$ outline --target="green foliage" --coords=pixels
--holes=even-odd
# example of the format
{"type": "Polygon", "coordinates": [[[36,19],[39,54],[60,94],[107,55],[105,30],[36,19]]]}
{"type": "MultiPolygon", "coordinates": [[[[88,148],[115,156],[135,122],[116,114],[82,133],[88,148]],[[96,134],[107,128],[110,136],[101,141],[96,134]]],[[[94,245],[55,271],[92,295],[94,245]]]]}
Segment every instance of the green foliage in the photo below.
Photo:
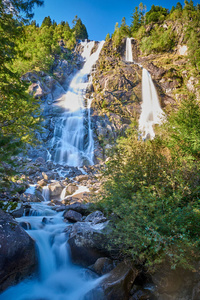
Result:
{"type": "Polygon", "coordinates": [[[156,53],[158,53],[172,50],[175,44],[175,35],[173,31],[169,27],[167,30],[162,27],[158,26],[155,26],[151,33],[151,35],[143,37],[141,43],[141,49],[144,53],[149,54],[153,52],[156,53]]]}
{"type": "Polygon", "coordinates": [[[190,61],[193,66],[195,66],[196,70],[200,73],[200,9],[197,5],[197,7],[193,7],[192,5],[188,5],[188,7],[185,11],[184,16],[188,21],[188,24],[186,28],[185,42],[187,42],[189,52],[188,55],[190,61]]]}
{"type": "Polygon", "coordinates": [[[160,21],[162,21],[167,18],[165,17],[168,15],[168,11],[167,9],[160,6],[158,6],[152,5],[151,9],[150,11],[146,13],[145,20],[146,18],[146,24],[153,22],[156,23],[160,21]]]}
{"type": "Polygon", "coordinates": [[[180,155],[180,159],[182,156],[185,160],[187,158],[195,160],[200,160],[200,122],[199,124],[200,116],[200,112],[199,105],[196,100],[192,93],[188,98],[183,100],[180,104],[179,111],[172,113],[169,117],[168,130],[170,134],[170,140],[169,140],[171,151],[177,151],[176,146],[177,144],[180,155]]]}
{"type": "Polygon", "coordinates": [[[132,32],[137,31],[141,25],[140,15],[138,7],[135,7],[132,18],[133,19],[132,21],[131,28],[132,32]]]}
{"type": "Polygon", "coordinates": [[[113,44],[115,48],[120,45],[121,42],[123,37],[119,27],[118,23],[116,23],[115,28],[115,30],[112,36],[112,38],[113,44]]]}
{"type": "Polygon", "coordinates": [[[23,18],[32,16],[31,11],[34,5],[41,5],[44,1],[36,0],[26,1],[18,1],[0,2],[0,84],[0,144],[1,148],[0,153],[0,175],[8,173],[8,168],[5,172],[4,163],[10,161],[11,156],[21,151],[26,143],[32,143],[36,141],[35,132],[39,127],[39,116],[40,114],[38,101],[31,97],[27,92],[28,86],[20,79],[20,75],[17,71],[12,69],[11,66],[15,58],[19,53],[16,46],[18,38],[19,40],[23,32],[20,21],[28,21],[23,18]],[[20,13],[25,17],[21,17],[20,13]]]}
{"type": "Polygon", "coordinates": [[[73,29],[72,29],[75,35],[75,38],[78,39],[82,40],[87,39],[88,39],[88,35],[87,30],[85,26],[82,22],[81,19],[76,16],[75,16],[74,20],[71,22],[74,24],[73,29]]]}
{"type": "Polygon", "coordinates": [[[109,215],[115,215],[115,222],[111,237],[111,248],[113,243],[120,248],[121,252],[132,257],[137,263],[145,265],[151,268],[165,260],[169,261],[172,268],[179,266],[191,269],[195,268],[195,261],[200,258],[199,250],[200,218],[200,170],[199,143],[200,137],[199,124],[200,108],[192,96],[188,101],[184,100],[180,106],[179,110],[170,117],[168,122],[161,131],[162,135],[151,141],[144,142],[138,139],[138,134],[133,128],[128,132],[126,137],[119,140],[117,145],[112,151],[104,173],[104,183],[101,200],[98,204],[109,215]]]}
{"type": "Polygon", "coordinates": [[[46,17],[45,17],[41,25],[41,27],[47,26],[48,27],[52,26],[52,22],[50,16],[46,17]]]}
{"type": "Polygon", "coordinates": [[[109,33],[106,35],[105,42],[108,42],[110,39],[110,35],[109,33]]]}
{"type": "Polygon", "coordinates": [[[115,30],[112,36],[112,39],[114,47],[116,48],[120,45],[123,38],[129,36],[130,36],[130,30],[128,26],[126,24],[126,20],[127,19],[123,18],[121,23],[120,28],[118,23],[116,23],[115,28],[115,30]]]}
{"type": "Polygon", "coordinates": [[[24,32],[22,37],[18,40],[16,45],[19,55],[14,61],[13,65],[13,69],[14,69],[20,72],[20,74],[23,74],[34,69],[39,70],[49,71],[53,63],[55,54],[59,53],[60,48],[57,42],[54,37],[54,32],[52,27],[44,26],[40,28],[36,27],[33,24],[28,26],[24,26],[24,32]]]}

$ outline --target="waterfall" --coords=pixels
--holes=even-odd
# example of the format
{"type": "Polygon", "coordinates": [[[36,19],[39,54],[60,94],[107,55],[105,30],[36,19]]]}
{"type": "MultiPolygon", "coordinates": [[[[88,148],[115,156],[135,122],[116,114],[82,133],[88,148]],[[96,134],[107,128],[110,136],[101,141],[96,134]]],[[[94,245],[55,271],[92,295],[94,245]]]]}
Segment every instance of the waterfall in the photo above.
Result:
{"type": "Polygon", "coordinates": [[[42,189],[42,195],[45,201],[49,201],[50,199],[50,191],[48,186],[43,186],[42,189]]]}
{"type": "Polygon", "coordinates": [[[126,38],[126,53],[125,60],[128,62],[133,62],[132,47],[131,40],[133,39],[129,38],[126,38]]]}
{"type": "Polygon", "coordinates": [[[93,154],[94,146],[93,137],[91,129],[90,108],[91,102],[86,100],[86,106],[84,99],[88,82],[88,77],[91,72],[93,66],[97,60],[104,43],[104,41],[100,42],[96,51],[91,54],[91,51],[95,44],[93,40],[92,42],[83,42],[81,43],[84,48],[82,56],[85,60],[83,67],[74,77],[71,82],[63,101],[62,106],[66,111],[57,119],[55,126],[54,135],[51,145],[53,150],[52,159],[54,162],[59,164],[77,167],[82,166],[85,162],[93,165],[93,154]]]}
{"type": "Polygon", "coordinates": [[[28,222],[31,226],[31,230],[27,230],[28,234],[35,240],[37,247],[39,266],[38,274],[27,279],[14,286],[12,286],[0,294],[0,300],[34,300],[38,299],[55,300],[62,300],[66,299],[71,300],[78,300],[89,299],[86,294],[93,289],[101,282],[102,277],[98,278],[92,276],[86,269],[73,265],[71,261],[70,254],[66,241],[66,234],[65,230],[67,225],[63,220],[63,212],[57,213],[49,208],[47,202],[41,203],[31,203],[33,210],[35,210],[35,215],[22,217],[16,220],[23,222],[28,222]]]}
{"type": "Polygon", "coordinates": [[[159,124],[163,121],[164,115],[163,110],[161,109],[157,93],[150,74],[149,73],[145,68],[143,68],[142,73],[142,109],[141,114],[139,120],[139,130],[141,133],[142,138],[145,139],[148,137],[151,139],[153,139],[155,135],[153,127],[155,124],[159,124]]]}

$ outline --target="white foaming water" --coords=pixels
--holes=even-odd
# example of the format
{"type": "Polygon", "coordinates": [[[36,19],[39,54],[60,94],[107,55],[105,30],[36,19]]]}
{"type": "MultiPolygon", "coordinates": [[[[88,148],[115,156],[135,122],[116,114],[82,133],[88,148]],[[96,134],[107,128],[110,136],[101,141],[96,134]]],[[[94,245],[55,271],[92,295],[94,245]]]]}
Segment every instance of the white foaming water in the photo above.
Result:
{"type": "Polygon", "coordinates": [[[156,124],[161,124],[164,118],[164,113],[160,105],[157,93],[150,74],[149,73],[145,68],[143,68],[142,75],[142,109],[141,114],[139,120],[139,130],[141,134],[142,139],[146,139],[148,136],[151,140],[155,137],[155,133],[153,127],[156,124]]]}
{"type": "Polygon", "coordinates": [[[91,55],[91,51],[95,44],[94,40],[93,42],[83,42],[84,49],[82,56],[85,60],[84,66],[74,77],[71,83],[62,103],[62,107],[66,110],[56,122],[54,133],[54,137],[52,141],[52,148],[56,151],[52,156],[53,161],[62,165],[66,165],[76,167],[82,166],[86,162],[93,165],[94,142],[91,127],[90,109],[91,103],[90,99],[87,101],[86,108],[88,112],[88,116],[86,119],[84,97],[88,83],[88,77],[91,72],[93,66],[97,60],[104,43],[104,41],[100,42],[96,51],[91,55]]]}
{"type": "Polygon", "coordinates": [[[42,195],[45,201],[49,201],[50,199],[50,191],[48,186],[43,186],[42,189],[42,195]]]}
{"type": "Polygon", "coordinates": [[[29,186],[29,189],[28,187],[24,193],[26,194],[30,194],[34,195],[35,193],[36,186],[37,185],[33,184],[29,186]]]}
{"type": "Polygon", "coordinates": [[[78,186],[77,192],[76,190],[72,195],[65,196],[66,192],[66,186],[62,191],[60,196],[60,200],[66,199],[70,197],[74,196],[81,193],[88,192],[89,192],[89,188],[85,186],[78,186]]]}
{"type": "Polygon", "coordinates": [[[0,295],[0,300],[36,300],[40,299],[51,300],[83,300],[85,295],[97,285],[98,285],[103,278],[97,278],[93,279],[89,277],[87,271],[81,267],[75,266],[71,263],[69,252],[66,242],[66,234],[63,232],[67,225],[63,221],[62,212],[58,213],[53,212],[53,216],[47,216],[45,222],[42,222],[43,217],[49,209],[46,203],[40,204],[32,203],[33,209],[37,210],[39,206],[40,212],[41,214],[42,206],[44,211],[43,216],[32,216],[19,218],[18,221],[24,221],[31,224],[31,230],[27,231],[36,242],[38,250],[39,268],[39,272],[38,276],[24,281],[15,286],[11,287],[1,294],[0,295]]]}
{"type": "Polygon", "coordinates": [[[125,60],[128,62],[133,62],[132,47],[131,40],[133,39],[129,38],[126,38],[126,55],[125,60]]]}

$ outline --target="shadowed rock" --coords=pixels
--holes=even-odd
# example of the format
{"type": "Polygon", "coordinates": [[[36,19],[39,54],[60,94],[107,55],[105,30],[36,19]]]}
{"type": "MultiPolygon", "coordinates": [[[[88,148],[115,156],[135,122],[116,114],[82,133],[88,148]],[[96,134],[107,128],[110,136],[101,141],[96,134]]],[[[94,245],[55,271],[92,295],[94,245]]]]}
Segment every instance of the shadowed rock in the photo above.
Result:
{"type": "Polygon", "coordinates": [[[0,210],[0,292],[7,288],[9,286],[18,283],[22,279],[31,274],[34,270],[36,266],[37,261],[36,259],[35,242],[13,218],[9,215],[0,210]]]}

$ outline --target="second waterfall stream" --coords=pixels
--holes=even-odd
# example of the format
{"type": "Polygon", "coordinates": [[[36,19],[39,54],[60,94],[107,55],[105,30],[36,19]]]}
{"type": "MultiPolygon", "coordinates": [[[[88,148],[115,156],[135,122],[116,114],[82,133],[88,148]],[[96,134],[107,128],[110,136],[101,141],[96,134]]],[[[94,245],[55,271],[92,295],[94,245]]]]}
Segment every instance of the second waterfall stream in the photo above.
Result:
{"type": "Polygon", "coordinates": [[[59,117],[58,117],[55,125],[54,136],[51,143],[51,160],[62,165],[66,165],[76,167],[80,167],[86,162],[93,165],[94,143],[92,133],[90,115],[90,111],[91,99],[85,101],[84,97],[88,83],[88,77],[91,73],[92,69],[98,58],[104,43],[104,41],[100,42],[96,51],[91,54],[91,52],[95,45],[94,41],[89,42],[83,42],[81,43],[84,49],[81,55],[85,61],[85,62],[81,70],[79,70],[72,80],[61,104],[64,110],[63,114],[59,117]]]}

